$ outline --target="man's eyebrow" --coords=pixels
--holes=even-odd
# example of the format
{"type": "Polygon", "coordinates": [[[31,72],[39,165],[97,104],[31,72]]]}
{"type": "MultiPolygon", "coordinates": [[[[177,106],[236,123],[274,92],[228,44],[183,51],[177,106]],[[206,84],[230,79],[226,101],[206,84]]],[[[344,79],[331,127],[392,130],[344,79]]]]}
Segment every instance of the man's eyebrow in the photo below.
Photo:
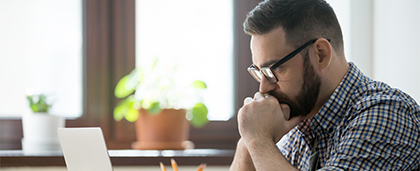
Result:
{"type": "MultiPolygon", "coordinates": [[[[261,68],[266,67],[272,66],[274,64],[279,61],[278,59],[275,59],[268,61],[264,63],[260,66],[261,68]]],[[[256,66],[255,63],[254,65],[256,66]]]]}

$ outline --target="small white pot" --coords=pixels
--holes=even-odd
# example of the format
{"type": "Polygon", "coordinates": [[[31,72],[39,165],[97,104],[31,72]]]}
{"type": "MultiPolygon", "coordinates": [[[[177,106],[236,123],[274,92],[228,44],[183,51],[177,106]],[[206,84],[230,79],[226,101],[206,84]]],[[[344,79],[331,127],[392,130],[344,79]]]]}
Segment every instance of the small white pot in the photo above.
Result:
{"type": "Polygon", "coordinates": [[[65,118],[58,116],[50,115],[46,113],[27,113],[22,116],[23,135],[24,137],[22,140],[22,149],[25,155],[32,155],[39,154],[45,152],[54,152],[61,151],[60,145],[57,132],[57,129],[65,127],[65,118]]]}

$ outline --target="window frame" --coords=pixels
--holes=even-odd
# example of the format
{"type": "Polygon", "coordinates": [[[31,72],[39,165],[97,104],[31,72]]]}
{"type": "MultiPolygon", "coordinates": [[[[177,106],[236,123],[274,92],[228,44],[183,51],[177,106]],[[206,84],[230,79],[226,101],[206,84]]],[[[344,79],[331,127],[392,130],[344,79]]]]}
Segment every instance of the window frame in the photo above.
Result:
{"type": "MultiPolygon", "coordinates": [[[[135,66],[135,0],[83,0],[83,115],[79,118],[66,118],[66,127],[102,127],[108,149],[130,149],[132,142],[136,140],[134,124],[124,120],[117,122],[113,119],[113,109],[118,101],[113,94],[115,86],[119,79],[130,72],[135,66]]],[[[248,73],[246,69],[252,62],[249,45],[250,37],[242,31],[242,24],[248,11],[252,10],[260,1],[256,0],[234,0],[234,82],[234,112],[238,111],[246,96],[252,96],[258,89],[258,84],[248,73]]],[[[236,114],[229,121],[212,121],[202,128],[190,128],[190,140],[195,143],[196,148],[235,149],[236,144],[240,137],[238,132],[236,114]]],[[[22,126],[20,118],[0,118],[0,150],[21,150],[22,126]]]]}

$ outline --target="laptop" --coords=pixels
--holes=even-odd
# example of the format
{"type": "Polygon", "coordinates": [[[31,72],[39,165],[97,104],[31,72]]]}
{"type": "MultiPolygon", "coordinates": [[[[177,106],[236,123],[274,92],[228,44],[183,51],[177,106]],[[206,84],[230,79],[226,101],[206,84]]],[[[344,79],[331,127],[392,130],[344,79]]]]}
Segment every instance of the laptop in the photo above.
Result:
{"type": "Polygon", "coordinates": [[[107,171],[111,171],[113,170],[111,162],[106,145],[102,131],[100,127],[88,127],[86,128],[58,128],[58,134],[62,150],[65,160],[68,171],[90,171],[94,170],[107,171]]]}

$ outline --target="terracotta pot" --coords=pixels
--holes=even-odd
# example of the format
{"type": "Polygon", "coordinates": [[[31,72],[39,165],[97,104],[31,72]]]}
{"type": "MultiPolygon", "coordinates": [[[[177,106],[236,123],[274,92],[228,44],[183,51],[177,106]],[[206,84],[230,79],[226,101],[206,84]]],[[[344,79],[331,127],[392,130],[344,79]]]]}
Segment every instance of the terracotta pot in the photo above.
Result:
{"type": "Polygon", "coordinates": [[[136,129],[137,142],[132,143],[132,148],[136,149],[145,150],[182,150],[190,148],[194,146],[192,142],[188,141],[189,133],[189,123],[185,116],[186,116],[186,109],[180,109],[179,110],[173,109],[165,109],[161,111],[161,113],[155,115],[151,115],[144,109],[139,109],[139,117],[135,123],[136,129]]]}

